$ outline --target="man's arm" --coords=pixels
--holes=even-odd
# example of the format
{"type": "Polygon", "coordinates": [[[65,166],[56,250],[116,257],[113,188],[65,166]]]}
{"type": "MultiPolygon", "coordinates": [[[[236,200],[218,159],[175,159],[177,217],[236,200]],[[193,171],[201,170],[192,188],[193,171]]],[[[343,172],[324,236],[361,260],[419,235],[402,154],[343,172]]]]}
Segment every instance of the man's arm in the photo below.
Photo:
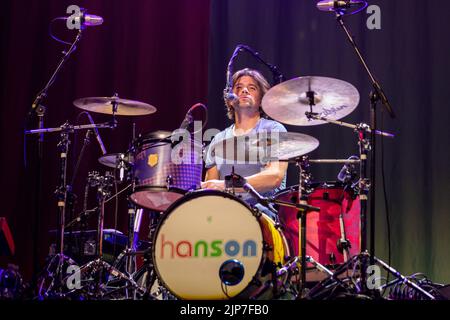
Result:
{"type": "Polygon", "coordinates": [[[219,179],[219,173],[216,166],[214,166],[207,170],[205,177],[205,181],[211,180],[215,180],[219,179]]]}
{"type": "MultiPolygon", "coordinates": [[[[274,189],[280,186],[285,176],[288,167],[288,163],[282,162],[271,162],[259,173],[246,177],[247,182],[255,188],[259,192],[263,193],[274,189]]],[[[207,171],[205,178],[205,182],[200,183],[203,189],[207,189],[224,190],[224,180],[219,180],[219,174],[217,170],[216,165],[207,171]]]]}
{"type": "Polygon", "coordinates": [[[246,177],[248,183],[252,186],[259,192],[263,193],[274,189],[280,186],[286,174],[288,166],[288,162],[271,162],[259,173],[246,177]]]}

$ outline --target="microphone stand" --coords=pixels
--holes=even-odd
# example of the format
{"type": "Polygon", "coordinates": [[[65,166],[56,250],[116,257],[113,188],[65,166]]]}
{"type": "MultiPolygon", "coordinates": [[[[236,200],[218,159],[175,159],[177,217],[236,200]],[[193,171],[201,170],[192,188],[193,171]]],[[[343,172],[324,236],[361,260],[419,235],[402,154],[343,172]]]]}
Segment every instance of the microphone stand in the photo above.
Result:
{"type": "Polygon", "coordinates": [[[226,76],[227,80],[226,86],[224,90],[224,97],[227,98],[228,94],[232,93],[232,87],[231,89],[232,82],[233,64],[238,55],[240,51],[245,50],[251,54],[260,62],[269,68],[273,75],[274,83],[281,83],[285,81],[284,76],[279,72],[277,67],[267,62],[261,58],[259,53],[246,45],[240,44],[236,46],[236,47],[229,61],[227,68],[227,72],[226,76]]]}
{"type": "MultiPolygon", "coordinates": [[[[395,118],[394,112],[381,86],[375,78],[360,51],[353,37],[350,33],[344,22],[343,17],[345,14],[345,10],[336,10],[336,18],[339,24],[344,31],[359,60],[369,76],[373,89],[370,94],[370,139],[372,155],[370,159],[370,185],[371,185],[369,193],[370,199],[370,253],[370,264],[374,265],[375,259],[375,229],[376,179],[376,130],[377,124],[376,111],[377,103],[381,101],[391,118],[395,118]]],[[[361,239],[361,250],[362,252],[366,251],[367,239],[361,239]]],[[[366,225],[366,221],[360,221],[365,227],[366,225]]]]}
{"type": "Polygon", "coordinates": [[[267,62],[260,57],[260,54],[248,46],[246,45],[239,45],[240,49],[244,49],[250,53],[259,61],[270,69],[273,74],[275,84],[276,83],[281,83],[285,81],[284,75],[279,72],[277,67],[267,62]]]}
{"type": "MultiPolygon", "coordinates": [[[[39,259],[38,254],[39,238],[38,234],[40,218],[42,214],[42,198],[41,190],[42,188],[42,170],[44,143],[44,136],[42,132],[38,139],[36,168],[37,176],[35,186],[35,195],[36,199],[35,202],[33,234],[33,274],[35,275],[39,267],[39,259]]],[[[69,57],[76,49],[76,45],[80,41],[82,33],[82,28],[80,28],[74,41],[67,52],[63,51],[63,55],[55,70],[46,85],[38,94],[35,98],[27,117],[29,120],[35,113],[38,119],[38,129],[44,129],[44,124],[46,109],[42,104],[43,100],[47,97],[47,93],[49,89],[54,82],[62,67],[69,57]]],[[[33,282],[37,281],[33,275],[33,282]]]]}
{"type": "Polygon", "coordinates": [[[226,79],[226,85],[224,91],[224,96],[227,100],[228,95],[233,92],[232,91],[232,84],[233,68],[233,64],[235,59],[237,58],[238,54],[241,50],[241,45],[238,45],[235,49],[229,61],[227,66],[226,79]]]}

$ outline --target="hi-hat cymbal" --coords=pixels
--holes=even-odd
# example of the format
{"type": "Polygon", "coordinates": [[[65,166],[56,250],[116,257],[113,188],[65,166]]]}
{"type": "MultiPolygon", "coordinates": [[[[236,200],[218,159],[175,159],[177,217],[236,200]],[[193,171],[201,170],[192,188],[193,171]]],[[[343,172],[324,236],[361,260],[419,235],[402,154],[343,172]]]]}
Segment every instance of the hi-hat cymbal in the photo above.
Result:
{"type": "Polygon", "coordinates": [[[216,162],[225,159],[224,163],[246,164],[251,163],[292,159],[309,153],[316,149],[319,145],[319,141],[315,138],[305,134],[290,132],[284,132],[272,131],[234,137],[215,142],[214,145],[210,146],[212,154],[216,158],[216,162]]]}
{"type": "Polygon", "coordinates": [[[121,116],[137,116],[146,115],[154,113],[157,109],[152,105],[137,101],[125,99],[122,99],[116,96],[111,97],[91,97],[81,98],[74,101],[74,105],[79,108],[85,110],[92,112],[107,114],[113,114],[121,116]]]}
{"type": "Polygon", "coordinates": [[[344,81],[332,78],[311,76],[300,77],[289,80],[272,87],[264,96],[262,100],[262,108],[267,115],[276,120],[289,125],[310,126],[328,123],[326,121],[309,119],[306,113],[311,111],[321,116],[331,120],[337,120],[342,118],[349,114],[356,108],[359,103],[360,96],[356,88],[352,85],[344,81]],[[310,108],[310,100],[308,92],[314,93],[314,105],[310,108]]]}
{"type": "Polygon", "coordinates": [[[122,161],[126,164],[131,165],[135,162],[132,155],[130,155],[122,153],[113,153],[111,154],[106,154],[100,157],[98,160],[101,164],[111,168],[118,168],[120,164],[121,160],[122,161]]]}

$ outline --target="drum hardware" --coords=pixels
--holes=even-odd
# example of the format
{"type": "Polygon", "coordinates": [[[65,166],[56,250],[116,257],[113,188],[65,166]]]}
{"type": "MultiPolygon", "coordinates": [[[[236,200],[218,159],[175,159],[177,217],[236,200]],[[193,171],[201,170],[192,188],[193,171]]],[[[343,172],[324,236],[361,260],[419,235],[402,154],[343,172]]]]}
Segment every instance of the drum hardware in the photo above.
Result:
{"type": "MultiPolygon", "coordinates": [[[[99,207],[96,207],[91,209],[87,209],[85,208],[82,212],[78,214],[78,216],[68,223],[66,224],[65,228],[69,228],[75,225],[76,224],[81,222],[86,219],[90,217],[90,215],[98,211],[99,207]]],[[[132,184],[128,184],[128,185],[115,194],[111,196],[107,199],[105,200],[105,204],[109,202],[117,197],[132,187],[132,184]]],[[[95,171],[88,173],[88,178],[89,180],[89,176],[99,174],[95,171]]],[[[85,193],[85,198],[86,200],[87,196],[85,193]]],[[[87,184],[87,187],[89,187],[89,184],[87,184]]]]}
{"type": "MultiPolygon", "coordinates": [[[[150,291],[156,280],[156,276],[153,267],[152,256],[151,258],[152,242],[149,243],[149,248],[143,251],[141,250],[137,250],[137,242],[142,219],[143,209],[141,208],[137,208],[130,200],[128,212],[129,216],[128,223],[128,241],[127,246],[118,256],[113,264],[113,268],[120,269],[121,264],[125,264],[125,273],[130,277],[137,280],[141,274],[146,273],[144,283],[140,285],[140,289],[132,288],[133,289],[130,293],[127,287],[119,286],[115,290],[125,289],[125,298],[129,298],[138,299],[138,296],[145,300],[156,299],[150,291]],[[144,259],[144,264],[140,270],[137,270],[136,255],[143,255],[144,259]]],[[[159,213],[150,212],[150,217],[149,234],[148,238],[151,240],[159,217],[159,213]]],[[[109,286],[121,279],[109,279],[107,285],[109,286]]]]}
{"type": "MultiPolygon", "coordinates": [[[[348,261],[335,270],[333,274],[320,282],[309,291],[307,298],[313,299],[320,294],[324,290],[339,285],[351,291],[361,292],[366,284],[357,283],[353,283],[350,285],[345,284],[338,276],[348,271],[349,267],[358,263],[360,263],[360,270],[364,270],[363,267],[369,263],[370,255],[367,251],[354,256],[348,261]]],[[[418,285],[407,278],[378,258],[374,257],[375,263],[380,266],[388,272],[394,275],[396,279],[389,283],[378,289],[379,291],[383,290],[383,287],[390,286],[399,282],[403,283],[407,286],[419,292],[424,297],[431,300],[435,300],[436,298],[418,285]]]]}
{"type": "MultiPolygon", "coordinates": [[[[343,30],[346,35],[360,62],[367,74],[369,78],[373,88],[369,96],[370,108],[370,126],[367,127],[371,132],[367,132],[367,128],[358,128],[360,140],[360,158],[362,160],[360,168],[361,176],[360,175],[361,209],[361,218],[363,238],[361,240],[361,252],[367,251],[366,226],[367,196],[369,193],[370,201],[370,255],[369,259],[372,266],[375,262],[375,215],[376,193],[376,135],[380,133],[377,132],[377,116],[376,112],[377,102],[381,102],[391,118],[395,118],[395,114],[382,87],[373,74],[355,41],[355,39],[348,30],[343,18],[347,13],[347,8],[340,8],[334,7],[331,11],[335,12],[336,19],[339,25],[343,30]],[[370,184],[370,189],[366,193],[366,177],[365,173],[368,148],[361,145],[366,141],[365,136],[366,133],[371,133],[368,142],[370,149],[372,155],[370,159],[370,174],[369,178],[370,184]]],[[[367,259],[362,259],[362,271],[361,275],[362,291],[367,291],[366,282],[366,267],[365,263],[367,259]]]]}
{"type": "MultiPolygon", "coordinates": [[[[34,208],[35,206],[33,229],[33,266],[34,274],[37,274],[39,267],[38,244],[38,228],[41,215],[42,205],[41,206],[42,196],[41,192],[42,186],[42,166],[44,155],[44,129],[44,125],[46,112],[46,108],[42,103],[48,96],[48,91],[57,78],[63,66],[70,56],[76,49],[78,43],[81,39],[83,31],[80,27],[74,40],[70,45],[69,49],[62,52],[62,55],[56,68],[48,81],[44,87],[36,96],[33,102],[30,110],[27,116],[27,123],[31,120],[32,116],[36,114],[38,121],[38,131],[39,136],[37,146],[37,151],[36,160],[37,170],[36,168],[37,175],[35,187],[36,202],[34,208]]],[[[30,130],[25,130],[25,134],[31,134],[30,130]]],[[[34,283],[36,279],[33,278],[33,284],[34,283]]]]}
{"type": "MultiPolygon", "coordinates": [[[[38,284],[39,294],[42,298],[43,283],[46,277],[52,278],[51,285],[46,291],[43,295],[46,296],[53,294],[62,295],[63,281],[63,266],[68,263],[73,265],[73,260],[64,255],[64,241],[65,217],[68,206],[73,198],[71,193],[72,187],[67,182],[67,159],[69,152],[69,147],[70,143],[69,134],[76,130],[102,128],[110,127],[110,123],[99,124],[79,125],[75,126],[71,125],[66,121],[62,126],[55,128],[48,128],[29,130],[24,133],[29,134],[40,134],[52,132],[60,132],[60,140],[57,145],[60,152],[60,184],[55,193],[58,200],[58,238],[57,242],[58,246],[58,253],[50,260],[48,265],[44,268],[47,273],[39,281],[42,283],[38,284]],[[55,259],[59,261],[56,264],[56,268],[53,272],[50,267],[55,266],[55,259]]],[[[88,139],[89,134],[85,135],[88,139]]]]}
{"type": "MultiPolygon", "coordinates": [[[[283,206],[294,207],[298,210],[297,217],[299,224],[300,235],[299,236],[299,248],[301,248],[300,263],[301,280],[298,284],[303,287],[306,282],[306,263],[308,259],[306,255],[306,215],[308,211],[320,211],[320,208],[308,205],[305,200],[306,198],[302,196],[305,187],[299,188],[299,195],[298,199],[303,199],[297,203],[285,203],[287,202],[267,198],[260,195],[246,180],[246,179],[238,175],[233,172],[231,176],[227,176],[225,179],[226,184],[228,183],[228,187],[232,186],[233,188],[242,188],[253,196],[258,202],[267,207],[272,207],[272,204],[277,204],[283,206]]],[[[302,186],[305,186],[309,179],[309,174],[305,172],[305,168],[310,165],[306,162],[308,157],[304,156],[299,159],[298,164],[300,172],[300,182],[302,186]]],[[[300,286],[298,293],[302,293],[302,289],[300,286]]]]}
{"type": "Polygon", "coordinates": [[[102,298],[109,294],[108,292],[103,292],[105,288],[102,284],[106,275],[105,272],[115,277],[122,279],[131,285],[130,286],[137,290],[142,290],[133,279],[115,268],[105,261],[103,259],[103,231],[105,208],[105,199],[110,196],[110,188],[114,183],[115,177],[108,173],[106,173],[104,177],[97,174],[92,175],[89,181],[93,187],[97,187],[97,197],[99,210],[98,211],[98,226],[97,247],[96,249],[97,255],[96,259],[80,267],[80,275],[89,272],[90,277],[96,280],[93,296],[96,298],[102,298]]]}

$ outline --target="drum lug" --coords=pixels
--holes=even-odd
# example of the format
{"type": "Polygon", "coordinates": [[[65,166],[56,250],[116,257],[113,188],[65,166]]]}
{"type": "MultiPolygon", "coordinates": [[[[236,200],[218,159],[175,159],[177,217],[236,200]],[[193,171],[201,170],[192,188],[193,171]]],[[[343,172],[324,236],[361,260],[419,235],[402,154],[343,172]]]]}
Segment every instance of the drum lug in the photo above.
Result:
{"type": "Polygon", "coordinates": [[[169,174],[166,178],[166,182],[167,190],[170,190],[173,184],[173,177],[170,175],[169,174]]]}
{"type": "Polygon", "coordinates": [[[263,251],[272,251],[273,249],[273,247],[267,243],[268,242],[263,241],[263,251]]]}
{"type": "Polygon", "coordinates": [[[260,218],[262,214],[260,210],[255,207],[253,207],[252,210],[253,215],[257,218],[260,218]]]}
{"type": "Polygon", "coordinates": [[[275,225],[275,228],[279,231],[284,231],[285,229],[283,225],[281,223],[277,222],[275,225]]]}

